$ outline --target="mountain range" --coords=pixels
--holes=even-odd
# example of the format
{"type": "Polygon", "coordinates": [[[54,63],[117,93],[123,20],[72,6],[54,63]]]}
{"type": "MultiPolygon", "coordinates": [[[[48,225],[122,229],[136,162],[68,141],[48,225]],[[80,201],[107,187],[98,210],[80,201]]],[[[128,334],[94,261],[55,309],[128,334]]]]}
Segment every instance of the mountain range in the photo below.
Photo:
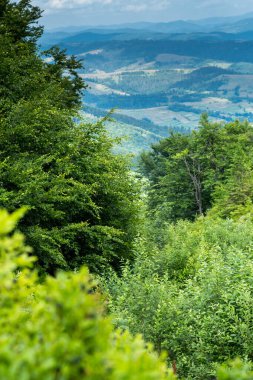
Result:
{"type": "Polygon", "coordinates": [[[163,22],[159,23],[145,22],[119,24],[108,26],[89,26],[85,25],[79,26],[69,26],[65,28],[59,28],[47,30],[43,38],[45,40],[52,37],[53,38],[60,39],[69,36],[74,35],[86,30],[95,31],[126,31],[130,32],[132,31],[145,30],[164,33],[172,33],[215,32],[238,33],[248,31],[253,29],[253,12],[233,17],[215,17],[198,20],[179,20],[165,23],[163,22]]]}
{"type": "Polygon", "coordinates": [[[227,121],[246,118],[253,122],[253,49],[253,12],[239,17],[219,18],[208,18],[204,20],[182,20],[165,23],[152,23],[146,22],[131,24],[91,27],[85,26],[46,31],[41,41],[41,48],[45,49],[54,44],[58,44],[70,54],[75,54],[84,64],[84,69],[79,72],[89,86],[84,96],[84,111],[88,119],[104,116],[110,108],[116,108],[114,125],[107,126],[113,136],[128,135],[131,141],[124,144],[123,151],[138,153],[163,137],[168,136],[171,130],[185,132],[197,127],[201,113],[207,112],[212,120],[227,121]]]}

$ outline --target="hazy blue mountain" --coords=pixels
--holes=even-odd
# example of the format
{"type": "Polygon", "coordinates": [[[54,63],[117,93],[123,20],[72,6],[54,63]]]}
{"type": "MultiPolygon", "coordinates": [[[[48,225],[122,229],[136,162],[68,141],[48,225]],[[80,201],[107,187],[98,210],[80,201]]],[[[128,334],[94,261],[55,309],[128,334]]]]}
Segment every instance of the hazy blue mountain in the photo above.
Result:
{"type": "Polygon", "coordinates": [[[54,45],[59,43],[66,38],[71,36],[73,34],[63,31],[60,31],[56,32],[45,32],[41,38],[40,40],[40,44],[41,44],[44,46],[49,46],[54,45]]]}
{"type": "Polygon", "coordinates": [[[244,14],[235,16],[223,17],[211,17],[198,20],[194,20],[194,23],[198,25],[205,25],[209,26],[214,27],[222,26],[226,24],[232,24],[242,20],[248,19],[253,17],[253,12],[251,12],[244,14]]]}
{"type": "MultiPolygon", "coordinates": [[[[173,22],[163,23],[152,23],[148,22],[120,25],[113,25],[109,27],[71,27],[61,30],[47,31],[41,39],[41,45],[46,46],[56,44],[64,45],[71,48],[71,44],[79,45],[76,50],[78,55],[78,50],[85,48],[85,44],[99,42],[122,41],[140,40],[153,41],[161,40],[194,41],[199,40],[210,41],[248,41],[252,40],[253,32],[253,15],[249,14],[236,18],[215,18],[190,22],[181,20],[173,22]]],[[[178,54],[178,52],[173,52],[173,54],[178,54]]],[[[192,53],[187,52],[187,55],[192,53]]]]}
{"type": "Polygon", "coordinates": [[[80,71],[88,86],[84,99],[84,111],[87,118],[102,117],[112,108],[116,108],[115,124],[107,127],[113,136],[129,135],[130,139],[122,148],[124,152],[130,151],[138,153],[152,143],[169,134],[171,130],[184,132],[197,127],[201,113],[208,112],[212,120],[230,121],[236,118],[242,119],[246,118],[253,123],[253,13],[241,16],[226,18],[215,18],[193,21],[180,21],[164,23],[141,23],[107,26],[71,28],[47,32],[41,40],[42,48],[57,43],[70,54],[74,54],[83,60],[85,69],[80,71]]]}
{"type": "Polygon", "coordinates": [[[125,29],[120,29],[116,31],[110,30],[104,30],[94,29],[89,30],[76,34],[64,37],[60,41],[61,44],[75,43],[84,42],[107,41],[113,41],[113,40],[117,41],[140,40],[148,40],[153,39],[151,40],[166,39],[169,35],[165,33],[156,32],[152,32],[143,30],[125,29]]]}
{"type": "Polygon", "coordinates": [[[162,56],[169,55],[189,56],[201,59],[210,59],[223,60],[231,62],[253,62],[253,40],[247,40],[243,41],[239,40],[224,40],[192,39],[193,40],[171,39],[169,36],[168,39],[156,40],[139,40],[141,39],[120,41],[114,40],[110,40],[100,41],[102,40],[90,41],[63,42],[59,45],[67,49],[70,53],[78,55],[86,55],[86,65],[91,63],[98,65],[108,63],[108,69],[111,70],[111,63],[113,67],[120,67],[141,60],[145,62],[156,61],[162,56]],[[88,54],[93,51],[98,51],[100,54],[88,54]]]}
{"type": "MultiPolygon", "coordinates": [[[[190,22],[182,20],[177,20],[179,21],[175,21],[166,23],[146,23],[136,24],[132,25],[133,30],[134,29],[142,29],[151,31],[155,32],[170,33],[189,33],[199,31],[203,31],[203,27],[198,25],[193,22],[190,22]]],[[[131,28],[131,23],[127,26],[131,28]]]]}
{"type": "Polygon", "coordinates": [[[252,31],[253,29],[253,17],[241,20],[240,20],[231,24],[227,24],[222,26],[221,30],[225,32],[234,33],[238,33],[252,31]]]}

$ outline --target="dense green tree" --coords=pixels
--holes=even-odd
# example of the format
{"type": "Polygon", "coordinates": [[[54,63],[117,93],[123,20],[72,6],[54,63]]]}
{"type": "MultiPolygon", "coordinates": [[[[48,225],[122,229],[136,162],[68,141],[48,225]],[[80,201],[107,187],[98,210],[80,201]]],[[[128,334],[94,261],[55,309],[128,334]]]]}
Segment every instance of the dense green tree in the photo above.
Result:
{"type": "Polygon", "coordinates": [[[41,8],[31,5],[31,0],[20,0],[16,2],[9,0],[1,0],[0,5],[0,33],[1,37],[9,37],[14,43],[21,42],[28,42],[36,48],[34,44],[41,35],[43,30],[42,26],[38,26],[38,21],[42,14],[41,8]]]}
{"type": "Polygon", "coordinates": [[[185,150],[189,143],[189,136],[177,134],[173,133],[169,139],[165,139],[153,146],[151,152],[143,153],[141,165],[143,174],[149,178],[151,186],[149,194],[149,207],[151,212],[155,219],[162,220],[177,219],[185,217],[190,217],[196,213],[196,208],[192,197],[193,191],[193,186],[182,160],[175,159],[175,156],[185,150]]]}
{"type": "Polygon", "coordinates": [[[28,241],[39,259],[39,263],[47,272],[54,273],[57,268],[74,269],[86,262],[93,271],[100,271],[109,264],[118,269],[123,259],[131,258],[133,241],[137,231],[137,207],[138,201],[136,181],[130,173],[127,161],[112,154],[112,141],[108,138],[103,125],[106,118],[93,125],[82,123],[78,110],[84,83],[77,73],[81,63],[55,47],[40,57],[36,43],[42,29],[36,24],[41,12],[28,1],[16,2],[5,1],[2,7],[0,57],[0,91],[1,95],[0,116],[0,206],[12,211],[21,206],[26,205],[29,211],[19,227],[26,233],[28,241]],[[17,18],[17,23],[10,21],[17,18]]]}
{"type": "MultiPolygon", "coordinates": [[[[196,215],[205,214],[212,206],[218,187],[222,186],[243,169],[249,174],[253,167],[252,150],[253,128],[249,123],[236,121],[226,124],[209,122],[207,116],[203,115],[198,129],[187,135],[173,134],[153,147],[151,152],[143,154],[141,162],[142,171],[150,180],[151,186],[149,200],[150,211],[161,221],[176,220],[181,218],[186,219],[194,219],[196,215]]],[[[238,199],[237,204],[241,202],[238,199]]]]}
{"type": "Polygon", "coordinates": [[[7,0],[2,0],[0,11],[0,85],[0,116],[5,114],[11,108],[12,104],[24,99],[29,100],[36,97],[45,98],[43,97],[51,98],[54,105],[62,109],[67,108],[72,109],[80,105],[82,92],[85,86],[82,80],[77,74],[77,70],[81,67],[81,63],[74,56],[68,57],[66,52],[55,47],[49,50],[41,57],[38,51],[37,42],[42,33],[43,28],[38,25],[38,20],[41,16],[41,12],[39,8],[31,5],[31,0],[22,0],[18,2],[14,2],[7,0]]]}
{"type": "Polygon", "coordinates": [[[0,133],[0,182],[0,205],[12,211],[23,205],[28,205],[29,211],[21,224],[21,229],[26,232],[28,242],[33,247],[41,265],[48,271],[53,272],[57,267],[74,269],[86,261],[94,271],[109,264],[119,268],[119,260],[129,257],[135,234],[138,217],[136,204],[138,200],[137,189],[134,178],[128,172],[128,167],[125,160],[111,154],[112,142],[108,139],[101,121],[97,124],[75,124],[67,113],[52,107],[46,99],[19,103],[1,124],[0,133]]]}

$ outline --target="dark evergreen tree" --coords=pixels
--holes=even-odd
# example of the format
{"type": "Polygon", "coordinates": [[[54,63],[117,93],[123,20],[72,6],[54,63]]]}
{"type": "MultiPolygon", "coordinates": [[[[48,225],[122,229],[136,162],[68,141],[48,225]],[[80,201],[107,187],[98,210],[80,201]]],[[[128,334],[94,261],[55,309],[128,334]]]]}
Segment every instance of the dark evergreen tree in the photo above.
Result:
{"type": "Polygon", "coordinates": [[[68,57],[66,52],[54,47],[41,57],[37,49],[36,43],[41,33],[41,28],[36,24],[41,12],[28,1],[15,2],[5,1],[1,3],[0,70],[0,206],[11,211],[25,205],[29,209],[19,228],[26,233],[28,243],[32,246],[42,268],[53,274],[57,268],[74,269],[87,262],[93,271],[99,271],[110,265],[119,269],[122,259],[131,258],[133,240],[137,230],[137,190],[133,176],[129,172],[128,162],[110,152],[113,144],[105,132],[103,120],[93,125],[82,123],[81,118],[77,111],[81,100],[81,94],[85,86],[78,74],[80,62],[73,57],[68,57]]]}

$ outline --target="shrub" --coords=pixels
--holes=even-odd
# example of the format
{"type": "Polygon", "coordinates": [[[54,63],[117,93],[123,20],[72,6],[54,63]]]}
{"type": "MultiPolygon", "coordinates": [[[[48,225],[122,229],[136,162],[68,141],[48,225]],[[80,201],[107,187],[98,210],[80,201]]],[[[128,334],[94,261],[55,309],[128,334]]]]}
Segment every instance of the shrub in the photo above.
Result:
{"type": "Polygon", "coordinates": [[[79,273],[59,273],[55,278],[48,276],[42,284],[32,266],[35,259],[29,255],[30,251],[24,244],[24,237],[19,233],[11,234],[23,211],[22,210],[10,215],[5,211],[0,211],[0,343],[0,378],[8,380],[14,380],[18,378],[24,380],[78,380],[82,379],[97,380],[118,380],[139,379],[146,380],[173,379],[173,376],[168,374],[164,361],[153,352],[150,345],[145,345],[140,335],[134,338],[128,333],[114,332],[110,320],[104,314],[101,298],[95,291],[95,285],[86,268],[81,269],[79,273]]]}
{"type": "Polygon", "coordinates": [[[133,268],[128,266],[124,269],[122,279],[115,276],[110,278],[107,287],[110,297],[110,308],[114,314],[115,324],[134,333],[142,333],[147,341],[152,341],[158,350],[168,350],[171,361],[176,360],[179,375],[189,379],[207,380],[215,377],[217,364],[221,364],[232,358],[239,357],[244,360],[253,360],[252,326],[253,320],[253,288],[252,284],[253,270],[252,222],[246,220],[234,221],[214,220],[202,218],[195,223],[181,222],[174,226],[169,227],[166,246],[163,250],[151,253],[141,252],[133,268]]]}
{"type": "Polygon", "coordinates": [[[218,368],[217,375],[217,379],[220,380],[251,380],[253,379],[253,375],[252,366],[248,363],[244,363],[239,359],[237,359],[233,361],[223,365],[218,368]]]}

